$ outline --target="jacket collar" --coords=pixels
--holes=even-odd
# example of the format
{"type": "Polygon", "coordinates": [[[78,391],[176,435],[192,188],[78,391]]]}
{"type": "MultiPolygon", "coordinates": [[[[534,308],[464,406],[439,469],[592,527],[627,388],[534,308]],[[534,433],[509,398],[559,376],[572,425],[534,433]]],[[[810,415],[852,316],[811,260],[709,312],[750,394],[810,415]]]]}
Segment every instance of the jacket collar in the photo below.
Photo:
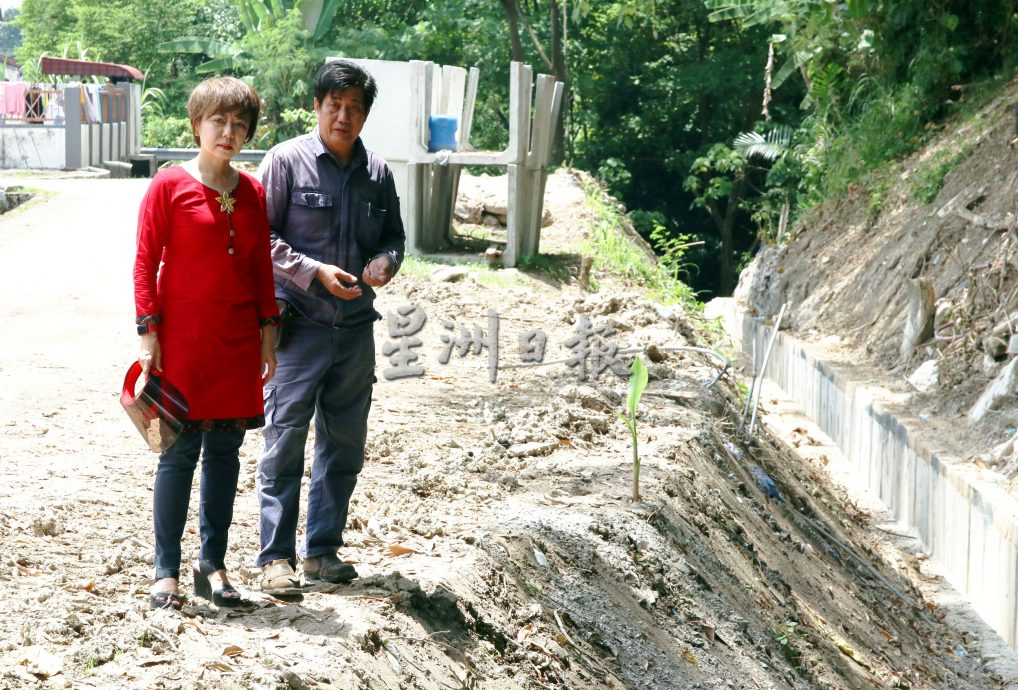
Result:
{"type": "MultiPolygon", "coordinates": [[[[316,157],[327,156],[333,160],[338,166],[342,167],[339,161],[332,152],[328,150],[322,140],[317,127],[315,127],[314,131],[310,133],[310,139],[313,152],[316,157]]],[[[348,167],[352,169],[367,163],[367,157],[366,150],[360,137],[358,137],[354,145],[354,152],[348,167]]]]}

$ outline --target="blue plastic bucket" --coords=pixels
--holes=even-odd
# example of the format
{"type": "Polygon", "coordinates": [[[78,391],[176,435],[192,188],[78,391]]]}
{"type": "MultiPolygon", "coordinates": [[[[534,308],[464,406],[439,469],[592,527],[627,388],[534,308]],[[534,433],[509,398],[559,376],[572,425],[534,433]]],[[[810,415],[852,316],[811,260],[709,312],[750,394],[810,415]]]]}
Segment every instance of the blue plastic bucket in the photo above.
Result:
{"type": "Polygon", "coordinates": [[[454,116],[431,116],[429,119],[429,126],[430,136],[428,144],[428,152],[435,152],[445,150],[455,151],[457,148],[456,133],[458,128],[458,118],[454,116]]]}

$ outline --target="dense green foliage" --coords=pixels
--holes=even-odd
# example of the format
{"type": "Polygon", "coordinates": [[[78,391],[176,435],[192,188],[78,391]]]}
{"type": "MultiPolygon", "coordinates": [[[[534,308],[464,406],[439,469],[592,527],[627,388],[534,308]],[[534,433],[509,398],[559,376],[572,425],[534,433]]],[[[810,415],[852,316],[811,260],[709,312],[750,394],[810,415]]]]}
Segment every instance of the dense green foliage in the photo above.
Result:
{"type": "Polygon", "coordinates": [[[2,14],[2,22],[0,22],[0,55],[7,57],[13,57],[16,49],[22,43],[22,38],[20,29],[14,22],[20,11],[16,8],[6,8],[2,14]]]}
{"type": "MultiPolygon", "coordinates": [[[[738,269],[758,241],[774,241],[804,209],[849,188],[865,190],[877,210],[886,185],[876,168],[916,149],[990,78],[1007,74],[1015,41],[1017,0],[843,0],[653,0],[177,0],[24,0],[16,24],[23,34],[17,54],[33,79],[32,65],[40,54],[79,56],[131,64],[146,72],[151,97],[145,120],[145,143],[169,145],[188,140],[184,103],[189,89],[207,73],[232,73],[251,81],[267,103],[256,146],[265,147],[307,129],[313,122],[311,74],[328,55],[397,60],[420,59],[480,68],[481,83],[472,139],[477,146],[496,149],[507,141],[508,61],[519,58],[565,82],[564,125],[558,144],[559,161],[594,172],[631,210],[634,224],[670,262],[669,272],[708,292],[730,291],[738,269]]],[[[944,153],[916,175],[912,194],[925,201],[934,198],[947,172],[968,153],[961,149],[944,153]]]]}
{"type": "Polygon", "coordinates": [[[15,53],[25,67],[25,74],[29,79],[42,80],[44,76],[38,73],[38,56],[45,55],[108,61],[135,66],[147,75],[147,84],[161,87],[173,103],[184,102],[193,83],[185,77],[191,73],[193,61],[180,56],[165,56],[155,48],[161,37],[187,33],[213,34],[218,20],[211,17],[212,10],[228,6],[225,0],[210,2],[203,0],[105,0],[101,2],[90,0],[23,0],[21,12],[16,21],[23,34],[22,45],[15,53]]]}
{"type": "MultiPolygon", "coordinates": [[[[944,0],[933,3],[917,0],[851,0],[837,4],[824,0],[704,0],[716,21],[733,22],[742,28],[767,27],[779,59],[772,85],[783,90],[792,78],[807,89],[799,116],[783,121],[796,127],[796,145],[788,151],[794,179],[780,181],[784,187],[793,182],[800,207],[845,191],[850,185],[865,182],[866,176],[879,166],[914,150],[936,131],[945,117],[956,111],[973,82],[990,77],[1004,68],[1014,40],[1017,4],[1011,0],[995,0],[973,3],[962,0],[944,0]]],[[[924,198],[930,197],[929,183],[919,193],[924,198]]]]}

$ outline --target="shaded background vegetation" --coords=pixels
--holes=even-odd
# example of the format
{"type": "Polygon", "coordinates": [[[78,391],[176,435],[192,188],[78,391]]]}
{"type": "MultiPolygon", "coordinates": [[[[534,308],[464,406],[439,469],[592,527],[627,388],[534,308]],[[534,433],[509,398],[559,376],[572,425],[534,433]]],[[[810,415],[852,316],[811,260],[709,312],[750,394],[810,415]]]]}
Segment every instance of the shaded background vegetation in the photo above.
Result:
{"type": "MultiPolygon", "coordinates": [[[[399,60],[418,59],[481,68],[481,86],[474,133],[477,145],[499,148],[507,139],[508,63],[520,58],[568,84],[558,162],[594,172],[625,205],[640,232],[687,267],[686,280],[704,296],[728,292],[757,243],[775,241],[795,217],[814,204],[853,188],[881,203],[881,166],[914,150],[952,114],[990,93],[997,80],[1012,78],[1017,0],[846,0],[621,0],[36,0],[23,0],[20,16],[8,10],[0,35],[8,52],[14,48],[30,79],[41,80],[36,61],[42,53],[128,63],[146,72],[145,144],[187,145],[186,95],[206,73],[231,73],[251,81],[268,104],[255,147],[264,148],[304,130],[312,123],[310,75],[327,55],[399,60]]],[[[928,195],[952,160],[940,160],[919,194],[928,195]]]]}

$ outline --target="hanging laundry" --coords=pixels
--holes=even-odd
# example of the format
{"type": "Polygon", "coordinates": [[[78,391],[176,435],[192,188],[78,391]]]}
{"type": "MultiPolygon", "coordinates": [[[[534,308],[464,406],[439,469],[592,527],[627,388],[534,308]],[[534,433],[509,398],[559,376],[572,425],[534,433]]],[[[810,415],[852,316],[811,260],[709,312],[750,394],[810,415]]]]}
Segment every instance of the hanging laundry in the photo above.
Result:
{"type": "Polygon", "coordinates": [[[84,84],[80,86],[82,114],[82,119],[84,122],[95,123],[99,121],[99,117],[88,86],[84,84]]]}
{"type": "Polygon", "coordinates": [[[85,88],[87,89],[91,103],[93,108],[93,112],[95,117],[94,122],[103,122],[103,111],[100,93],[100,86],[97,84],[88,84],[85,88]]]}
{"type": "Polygon", "coordinates": [[[4,84],[3,114],[23,118],[26,110],[26,103],[25,99],[28,83],[21,81],[15,82],[8,82],[4,84]]]}
{"type": "Polygon", "coordinates": [[[56,91],[45,93],[45,104],[44,119],[50,124],[62,124],[65,118],[64,109],[64,96],[62,91],[56,91]]]}

